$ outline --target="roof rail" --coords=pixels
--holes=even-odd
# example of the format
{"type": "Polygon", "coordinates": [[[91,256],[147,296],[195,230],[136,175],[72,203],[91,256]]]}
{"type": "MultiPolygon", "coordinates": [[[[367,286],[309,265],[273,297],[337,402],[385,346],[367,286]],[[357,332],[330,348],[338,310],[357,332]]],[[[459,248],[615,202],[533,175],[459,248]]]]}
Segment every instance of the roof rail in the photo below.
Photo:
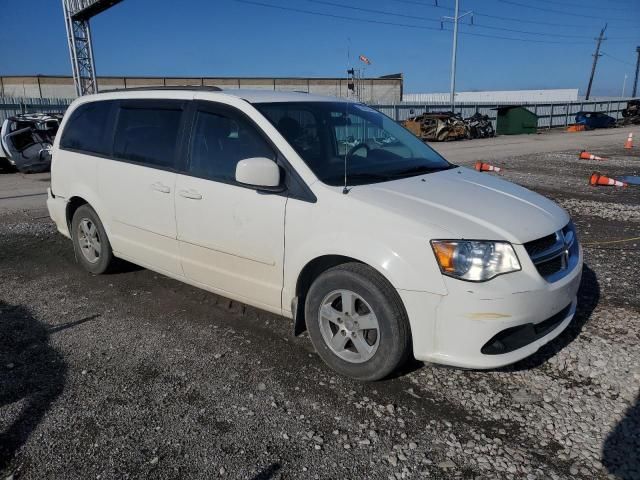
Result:
{"type": "Polygon", "coordinates": [[[214,86],[143,86],[141,87],[121,88],[105,90],[99,90],[98,94],[99,93],[111,93],[125,91],[142,91],[165,90],[177,90],[200,91],[222,91],[222,89],[218,87],[214,86]]]}

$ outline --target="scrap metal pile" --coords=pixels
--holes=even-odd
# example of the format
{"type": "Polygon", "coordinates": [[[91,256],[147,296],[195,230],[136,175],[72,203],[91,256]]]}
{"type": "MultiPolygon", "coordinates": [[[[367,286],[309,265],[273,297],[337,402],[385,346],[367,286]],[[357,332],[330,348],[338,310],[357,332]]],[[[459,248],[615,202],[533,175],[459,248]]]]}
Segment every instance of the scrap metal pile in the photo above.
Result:
{"type": "Polygon", "coordinates": [[[492,123],[487,115],[483,115],[479,113],[477,113],[472,116],[464,120],[469,129],[470,134],[468,138],[486,138],[495,136],[495,131],[492,123]]]}
{"type": "Polygon", "coordinates": [[[621,113],[623,118],[618,121],[619,125],[640,124],[640,100],[637,99],[628,101],[626,110],[625,108],[621,113]]]}
{"type": "Polygon", "coordinates": [[[493,137],[495,133],[493,126],[488,116],[477,113],[471,117],[464,119],[459,115],[449,112],[439,112],[435,113],[426,113],[412,117],[402,122],[403,126],[409,130],[415,135],[424,141],[446,141],[464,139],[482,138],[493,137]]]}
{"type": "Polygon", "coordinates": [[[32,172],[45,171],[50,168],[51,160],[51,149],[62,118],[62,114],[33,113],[29,114],[22,114],[10,117],[4,121],[0,130],[0,160],[4,167],[14,168],[25,173],[32,172]]]}

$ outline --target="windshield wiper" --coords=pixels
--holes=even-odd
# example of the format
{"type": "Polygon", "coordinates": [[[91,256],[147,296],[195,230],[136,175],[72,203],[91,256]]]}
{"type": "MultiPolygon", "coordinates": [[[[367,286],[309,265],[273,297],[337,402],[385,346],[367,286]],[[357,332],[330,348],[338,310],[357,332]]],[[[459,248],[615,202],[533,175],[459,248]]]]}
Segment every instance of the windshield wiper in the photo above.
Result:
{"type": "MultiPolygon", "coordinates": [[[[367,172],[349,173],[347,176],[349,181],[368,181],[381,182],[394,180],[405,177],[437,172],[458,167],[452,164],[441,167],[428,167],[424,166],[414,167],[400,171],[394,172],[377,173],[371,172],[367,172]]],[[[349,189],[345,189],[347,193],[349,189]]],[[[325,179],[326,181],[330,179],[325,179]]]]}
{"type": "Polygon", "coordinates": [[[394,177],[393,176],[385,173],[377,173],[362,172],[358,173],[352,173],[348,174],[348,179],[351,180],[388,180],[394,177]]]}
{"type": "Polygon", "coordinates": [[[445,166],[436,167],[420,166],[414,167],[399,171],[387,174],[391,177],[395,178],[407,176],[438,172],[451,169],[457,167],[454,165],[447,165],[445,166]]]}
{"type": "MultiPolygon", "coordinates": [[[[366,182],[364,183],[357,183],[353,186],[359,185],[366,184],[367,181],[378,182],[382,182],[392,180],[395,178],[389,174],[377,173],[360,172],[358,173],[349,173],[347,177],[348,177],[349,182],[354,181],[366,182]]],[[[331,183],[335,180],[336,181],[342,180],[342,177],[334,177],[324,178],[324,182],[331,183]]],[[[348,193],[349,189],[345,187],[344,193],[348,193]]]]}

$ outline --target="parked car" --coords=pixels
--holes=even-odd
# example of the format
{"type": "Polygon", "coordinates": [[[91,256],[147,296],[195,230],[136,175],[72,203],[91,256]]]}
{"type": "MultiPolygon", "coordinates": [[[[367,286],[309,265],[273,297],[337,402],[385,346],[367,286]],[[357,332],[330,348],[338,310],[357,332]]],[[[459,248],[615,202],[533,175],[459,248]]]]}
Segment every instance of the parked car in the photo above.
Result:
{"type": "Polygon", "coordinates": [[[116,267],[118,258],[127,260],[178,280],[292,319],[297,334],[306,328],[320,357],[339,373],[363,380],[377,380],[396,370],[407,357],[461,367],[492,368],[510,364],[530,355],[562,332],[574,317],[583,256],[568,212],[542,196],[498,178],[452,164],[390,118],[362,104],[341,99],[297,93],[186,88],[124,91],[81,97],[70,106],[54,143],[51,179],[47,205],[58,230],[72,240],[78,261],[89,273],[100,274],[116,267]]]}
{"type": "Polygon", "coordinates": [[[601,112],[578,112],[575,118],[576,124],[580,124],[585,125],[586,129],[609,128],[616,126],[616,120],[612,117],[601,112]]]}
{"type": "Polygon", "coordinates": [[[457,140],[465,138],[469,138],[470,134],[468,126],[460,116],[451,112],[438,112],[434,113],[425,113],[411,117],[401,124],[419,138],[425,141],[444,141],[457,140]]]}
{"type": "Polygon", "coordinates": [[[57,132],[62,115],[58,114],[36,113],[21,114],[5,119],[0,129],[0,152],[0,156],[4,167],[14,168],[25,173],[46,171],[50,168],[51,156],[51,147],[57,132]]]}

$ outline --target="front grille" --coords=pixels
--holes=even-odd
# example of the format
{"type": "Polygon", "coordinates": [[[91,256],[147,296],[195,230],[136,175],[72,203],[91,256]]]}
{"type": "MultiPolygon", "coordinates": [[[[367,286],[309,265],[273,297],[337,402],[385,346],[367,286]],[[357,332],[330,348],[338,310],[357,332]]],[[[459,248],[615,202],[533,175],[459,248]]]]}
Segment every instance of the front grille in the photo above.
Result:
{"type": "Polygon", "coordinates": [[[560,256],[558,256],[546,262],[535,264],[538,271],[543,277],[547,277],[552,275],[556,273],[562,269],[562,260],[560,256]]]}
{"type": "Polygon", "coordinates": [[[529,242],[524,245],[526,249],[530,256],[535,256],[545,251],[554,246],[557,241],[557,235],[554,233],[549,235],[533,241],[529,242]]]}
{"type": "Polygon", "coordinates": [[[550,282],[556,281],[564,276],[577,264],[577,260],[579,249],[574,227],[571,221],[561,230],[549,235],[523,244],[536,268],[541,276],[550,282]]]}

